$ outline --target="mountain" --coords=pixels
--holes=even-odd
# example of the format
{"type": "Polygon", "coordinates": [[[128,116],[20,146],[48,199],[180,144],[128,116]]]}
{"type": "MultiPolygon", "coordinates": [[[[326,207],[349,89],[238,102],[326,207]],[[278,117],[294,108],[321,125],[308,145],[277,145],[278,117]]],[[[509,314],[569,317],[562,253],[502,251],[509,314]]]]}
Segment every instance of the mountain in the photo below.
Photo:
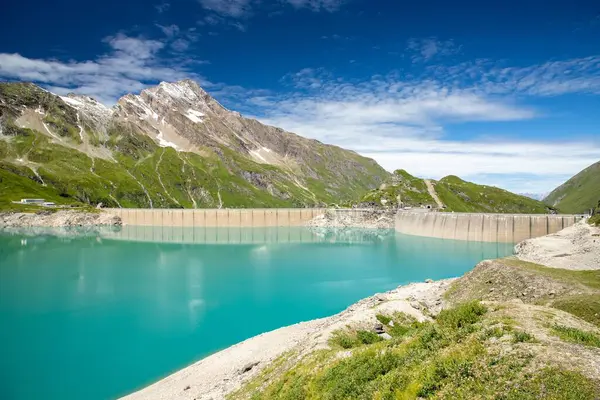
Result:
{"type": "Polygon", "coordinates": [[[548,194],[549,193],[517,193],[522,196],[523,196],[536,200],[542,201],[548,194]]]}
{"type": "Polygon", "coordinates": [[[357,200],[366,191],[377,186],[390,175],[374,161],[347,150],[305,138],[242,116],[223,107],[193,81],[186,80],[174,83],[162,83],[139,94],[126,94],[110,109],[90,97],[73,95],[58,96],[30,83],[0,83],[0,208],[10,207],[11,201],[26,197],[40,197],[63,204],[102,204],[106,207],[303,207],[335,202],[357,200]]]}
{"type": "Polygon", "coordinates": [[[399,201],[404,206],[416,207],[425,206],[436,208],[443,206],[445,211],[466,212],[513,213],[546,213],[551,212],[552,208],[539,201],[494,187],[467,182],[455,176],[448,176],[438,181],[422,179],[413,176],[404,170],[396,170],[388,180],[377,189],[368,192],[362,197],[361,203],[369,205],[397,206],[399,201]]]}
{"type": "Polygon", "coordinates": [[[580,172],[552,191],[543,201],[557,208],[562,212],[567,213],[583,213],[597,206],[600,199],[600,160],[580,172]]]}

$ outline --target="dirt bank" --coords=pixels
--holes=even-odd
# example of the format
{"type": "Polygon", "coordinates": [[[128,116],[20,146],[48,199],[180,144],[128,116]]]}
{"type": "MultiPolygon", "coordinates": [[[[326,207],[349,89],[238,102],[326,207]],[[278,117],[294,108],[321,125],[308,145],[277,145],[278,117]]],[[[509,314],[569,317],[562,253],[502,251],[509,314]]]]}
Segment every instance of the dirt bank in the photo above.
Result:
{"type": "Polygon", "coordinates": [[[515,253],[518,258],[522,260],[557,268],[576,270],[581,270],[600,269],[600,228],[590,226],[584,219],[574,225],[556,233],[537,238],[525,240],[515,246],[515,253]]]}
{"type": "Polygon", "coordinates": [[[93,213],[68,210],[70,211],[65,211],[28,213],[10,212],[0,213],[0,228],[46,227],[70,227],[85,226],[108,225],[114,226],[121,225],[121,218],[104,212],[93,213]]]}

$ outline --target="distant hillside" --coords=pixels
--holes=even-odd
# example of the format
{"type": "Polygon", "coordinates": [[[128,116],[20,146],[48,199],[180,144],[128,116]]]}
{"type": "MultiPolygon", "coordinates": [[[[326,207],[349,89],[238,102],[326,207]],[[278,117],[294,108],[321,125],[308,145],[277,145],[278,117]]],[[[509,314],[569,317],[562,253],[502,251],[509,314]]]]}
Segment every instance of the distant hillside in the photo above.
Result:
{"type": "Polygon", "coordinates": [[[544,202],[557,208],[564,213],[582,213],[596,206],[600,200],[600,160],[580,172],[551,192],[544,200],[544,202]]]}
{"type": "Polygon", "coordinates": [[[449,210],[460,212],[481,212],[504,213],[547,213],[552,210],[541,201],[536,200],[510,192],[506,190],[491,186],[477,184],[465,181],[455,176],[447,176],[436,183],[435,189],[439,197],[449,210]]]}
{"type": "MultiPolygon", "coordinates": [[[[455,176],[448,176],[438,181],[430,180],[433,191],[445,207],[445,211],[466,212],[521,213],[550,213],[551,208],[539,201],[498,188],[465,181],[455,176]]],[[[369,191],[362,199],[363,204],[383,206],[397,206],[400,201],[403,206],[417,207],[424,206],[437,207],[436,201],[428,189],[426,180],[415,177],[403,170],[397,170],[389,180],[377,189],[369,191]]]]}

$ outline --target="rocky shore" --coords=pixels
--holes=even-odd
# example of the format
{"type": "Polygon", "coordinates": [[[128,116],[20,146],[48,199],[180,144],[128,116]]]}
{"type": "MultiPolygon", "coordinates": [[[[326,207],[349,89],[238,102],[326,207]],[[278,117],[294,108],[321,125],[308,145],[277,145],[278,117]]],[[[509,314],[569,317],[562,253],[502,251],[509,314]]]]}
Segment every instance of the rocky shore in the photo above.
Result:
{"type": "Polygon", "coordinates": [[[69,210],[70,211],[58,211],[54,212],[46,211],[35,213],[9,212],[0,213],[0,228],[17,228],[40,227],[70,227],[101,226],[118,226],[122,224],[121,220],[119,217],[103,212],[94,213],[69,210]]]}
{"type": "Polygon", "coordinates": [[[600,227],[596,227],[589,225],[584,219],[574,225],[564,229],[554,234],[532,239],[525,240],[515,246],[515,254],[519,259],[557,268],[576,270],[581,270],[600,269],[600,227]]]}
{"type": "Polygon", "coordinates": [[[430,320],[429,312],[439,312],[444,302],[442,296],[454,279],[409,284],[362,300],[340,313],[330,317],[300,323],[262,334],[223,350],[173,374],[150,386],[123,398],[129,400],[146,399],[177,399],[218,400],[225,399],[226,395],[240,388],[242,384],[256,376],[270,363],[284,353],[292,351],[300,357],[319,349],[326,348],[332,333],[349,325],[363,327],[370,330],[378,328],[377,314],[390,314],[396,312],[403,312],[414,317],[419,321],[430,320]]]}
{"type": "Polygon", "coordinates": [[[313,228],[355,228],[378,229],[394,229],[395,217],[397,210],[393,209],[378,209],[374,208],[369,210],[335,209],[329,209],[324,213],[307,222],[306,226],[313,228]]]}

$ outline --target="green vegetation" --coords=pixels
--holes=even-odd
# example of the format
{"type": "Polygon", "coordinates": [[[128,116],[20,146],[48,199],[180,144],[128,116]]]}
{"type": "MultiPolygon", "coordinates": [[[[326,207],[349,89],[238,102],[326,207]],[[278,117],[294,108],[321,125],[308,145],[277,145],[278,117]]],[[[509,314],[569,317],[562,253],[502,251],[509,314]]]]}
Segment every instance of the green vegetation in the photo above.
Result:
{"type": "Polygon", "coordinates": [[[593,270],[577,271],[555,268],[551,268],[510,257],[479,265],[460,280],[456,281],[444,295],[447,300],[457,303],[470,299],[502,301],[519,298],[525,302],[544,305],[570,313],[590,323],[600,327],[600,270],[593,270]],[[529,289],[535,286],[535,292],[529,289]]]}
{"type": "Polygon", "coordinates": [[[592,332],[587,332],[576,328],[559,325],[554,325],[552,328],[553,332],[563,340],[574,343],[586,345],[586,346],[599,347],[600,349],[600,336],[592,332]]]}
{"type": "Polygon", "coordinates": [[[546,205],[538,201],[524,196],[518,195],[502,189],[490,186],[480,185],[465,181],[455,176],[447,176],[436,183],[435,189],[442,202],[446,205],[448,211],[463,212],[481,212],[504,213],[546,213],[550,210],[546,205]]]}
{"type": "Polygon", "coordinates": [[[600,226],[600,211],[598,211],[598,213],[591,217],[588,222],[592,225],[599,226],[600,226]]]}
{"type": "Polygon", "coordinates": [[[496,345],[504,337],[511,338],[512,320],[507,325],[498,318],[500,310],[489,310],[478,302],[469,302],[441,312],[433,322],[404,324],[412,319],[406,315],[378,316],[380,321],[389,319],[396,326],[405,326],[404,335],[393,335],[392,327],[386,326],[386,330],[393,336],[390,340],[360,343],[359,332],[344,330],[343,336],[356,344],[351,347],[334,346],[329,350],[320,350],[302,358],[289,354],[283,356],[240,390],[230,395],[228,399],[329,399],[333,400],[360,399],[405,399],[428,398],[466,399],[477,398],[526,399],[594,399],[600,395],[600,388],[596,382],[581,374],[555,366],[536,368],[531,354],[518,350],[518,346],[533,340],[531,335],[520,331],[514,334],[512,340],[501,346],[496,345]]]}
{"type": "Polygon", "coordinates": [[[533,342],[535,341],[534,337],[528,333],[523,331],[515,331],[513,335],[513,341],[514,343],[533,342]]]}
{"type": "Polygon", "coordinates": [[[389,181],[381,185],[379,189],[372,190],[363,196],[361,202],[380,206],[384,205],[393,207],[397,206],[399,201],[405,206],[414,206],[427,205],[434,206],[435,202],[429,193],[423,179],[414,177],[404,170],[396,170],[393,174],[389,181]]]}
{"type": "Polygon", "coordinates": [[[552,307],[565,311],[599,327],[600,327],[600,293],[595,294],[577,295],[566,296],[552,301],[552,307]]]}
{"type": "MultiPolygon", "coordinates": [[[[539,201],[515,194],[502,189],[490,186],[480,185],[465,181],[455,176],[448,176],[438,181],[431,181],[435,191],[445,207],[445,211],[466,212],[515,213],[547,213],[551,208],[539,201]]],[[[390,180],[377,189],[372,190],[363,196],[361,202],[379,206],[396,207],[399,201],[405,206],[417,207],[422,206],[437,207],[436,202],[429,193],[424,180],[413,176],[403,170],[396,170],[390,180]]]]}
{"type": "Polygon", "coordinates": [[[587,270],[577,271],[558,268],[551,268],[538,264],[520,260],[516,258],[510,257],[502,259],[500,260],[505,265],[515,267],[535,273],[535,274],[554,279],[561,282],[571,284],[581,284],[593,289],[600,289],[600,270],[587,270]]]}
{"type": "Polygon", "coordinates": [[[583,170],[550,193],[544,200],[544,202],[558,208],[562,213],[583,213],[597,206],[600,201],[600,161],[583,170]]]}

